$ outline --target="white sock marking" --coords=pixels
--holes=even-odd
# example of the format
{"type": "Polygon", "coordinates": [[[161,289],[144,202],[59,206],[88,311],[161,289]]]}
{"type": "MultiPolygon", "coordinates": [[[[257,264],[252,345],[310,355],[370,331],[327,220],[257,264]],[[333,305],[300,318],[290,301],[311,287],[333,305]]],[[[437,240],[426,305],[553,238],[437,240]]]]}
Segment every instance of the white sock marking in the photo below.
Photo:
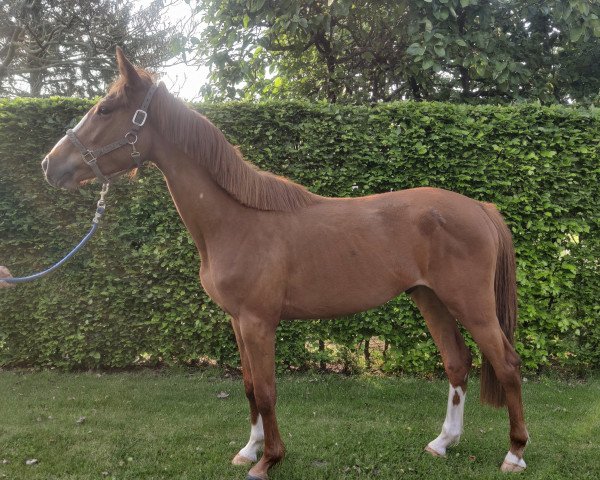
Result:
{"type": "Polygon", "coordinates": [[[445,456],[447,447],[457,444],[463,431],[463,423],[464,409],[466,394],[460,386],[455,388],[450,383],[446,417],[440,435],[434,440],[429,443],[428,447],[432,449],[440,455],[445,456]],[[459,403],[455,404],[456,396],[459,403]]]}
{"type": "Polygon", "coordinates": [[[506,456],[504,460],[504,462],[511,464],[518,465],[519,467],[526,468],[526,464],[524,460],[523,459],[518,457],[510,451],[509,451],[506,456]]]}
{"type": "Polygon", "coordinates": [[[261,415],[258,415],[256,424],[251,425],[251,431],[249,440],[245,447],[243,447],[238,454],[255,462],[257,458],[258,451],[263,447],[264,439],[264,435],[263,424],[261,415]]]}

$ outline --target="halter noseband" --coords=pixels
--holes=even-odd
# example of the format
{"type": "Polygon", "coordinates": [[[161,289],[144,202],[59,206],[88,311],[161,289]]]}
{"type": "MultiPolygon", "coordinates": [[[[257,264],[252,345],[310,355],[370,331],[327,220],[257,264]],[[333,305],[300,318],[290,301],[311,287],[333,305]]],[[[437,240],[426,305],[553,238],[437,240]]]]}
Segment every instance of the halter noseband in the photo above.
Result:
{"type": "Polygon", "coordinates": [[[95,150],[91,150],[83,145],[73,129],[67,130],[66,134],[69,140],[80,150],[83,160],[92,170],[100,182],[107,185],[111,181],[102,173],[97,164],[97,160],[99,157],[128,144],[132,146],[132,151],[131,156],[138,168],[142,166],[143,163],[140,158],[140,153],[136,150],[135,145],[138,139],[138,133],[141,127],[145,124],[147,117],[147,110],[158,85],[153,84],[149,89],[140,108],[134,114],[132,119],[133,127],[125,134],[123,138],[110,144],[95,150]]]}

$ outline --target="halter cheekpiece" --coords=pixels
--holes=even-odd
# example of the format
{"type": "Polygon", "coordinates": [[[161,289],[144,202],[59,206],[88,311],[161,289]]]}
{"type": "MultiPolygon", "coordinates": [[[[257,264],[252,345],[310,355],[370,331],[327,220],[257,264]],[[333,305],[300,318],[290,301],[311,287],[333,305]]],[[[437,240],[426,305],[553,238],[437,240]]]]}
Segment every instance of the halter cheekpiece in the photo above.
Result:
{"type": "Polygon", "coordinates": [[[136,166],[141,167],[143,163],[140,157],[140,152],[136,150],[135,145],[138,139],[138,133],[141,128],[146,122],[148,116],[147,110],[158,85],[153,84],[149,89],[139,109],[137,109],[132,118],[133,127],[121,139],[110,144],[95,150],[91,150],[83,145],[73,129],[67,130],[66,134],[69,140],[80,150],[83,160],[92,170],[100,182],[107,185],[111,180],[103,174],[97,164],[97,159],[101,156],[111,152],[125,145],[131,145],[132,149],[131,156],[136,166]]]}

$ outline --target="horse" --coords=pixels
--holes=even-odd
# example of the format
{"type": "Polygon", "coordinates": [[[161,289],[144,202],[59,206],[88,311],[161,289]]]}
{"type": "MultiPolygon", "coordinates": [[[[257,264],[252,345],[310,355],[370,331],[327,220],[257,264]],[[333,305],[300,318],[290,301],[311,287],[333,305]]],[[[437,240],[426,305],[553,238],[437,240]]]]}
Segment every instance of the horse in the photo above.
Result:
{"type": "Polygon", "coordinates": [[[284,457],[285,449],[276,420],[275,342],[277,326],[282,319],[329,318],[367,310],[382,304],[406,291],[417,305],[440,352],[449,383],[447,411],[440,435],[424,448],[432,455],[442,457],[459,441],[463,428],[463,414],[472,356],[459,330],[459,323],[470,333],[482,353],[481,402],[509,409],[510,446],[500,470],[513,473],[525,469],[524,450],[529,438],[523,412],[519,357],[513,346],[517,319],[516,262],[511,234],[499,211],[492,204],[476,201],[460,194],[436,188],[416,188],[355,198],[329,198],[312,193],[301,185],[252,166],[209,120],[169,93],[163,82],[157,85],[150,73],[133,65],[118,47],[116,54],[119,75],[104,97],[88,111],[79,124],[55,145],[41,163],[46,180],[53,186],[74,190],[97,177],[103,182],[135,168],[139,157],[156,165],[163,174],[181,219],[192,236],[201,258],[199,276],[206,293],[229,315],[239,350],[244,387],[250,410],[250,440],[231,460],[234,464],[251,466],[247,480],[267,480],[269,469],[284,457]]]}

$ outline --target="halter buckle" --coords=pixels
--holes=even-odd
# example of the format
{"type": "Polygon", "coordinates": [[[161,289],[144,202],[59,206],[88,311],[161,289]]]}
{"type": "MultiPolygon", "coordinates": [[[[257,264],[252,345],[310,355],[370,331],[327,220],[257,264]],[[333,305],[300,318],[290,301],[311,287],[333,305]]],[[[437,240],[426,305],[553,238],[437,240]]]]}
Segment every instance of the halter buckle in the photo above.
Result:
{"type": "Polygon", "coordinates": [[[83,152],[82,155],[84,161],[87,165],[91,165],[96,163],[97,162],[97,158],[91,150],[87,150],[84,154],[83,152]]]}
{"type": "Polygon", "coordinates": [[[147,112],[143,110],[139,109],[134,113],[132,120],[132,123],[137,126],[140,127],[144,125],[146,121],[147,117],[147,112]]]}

